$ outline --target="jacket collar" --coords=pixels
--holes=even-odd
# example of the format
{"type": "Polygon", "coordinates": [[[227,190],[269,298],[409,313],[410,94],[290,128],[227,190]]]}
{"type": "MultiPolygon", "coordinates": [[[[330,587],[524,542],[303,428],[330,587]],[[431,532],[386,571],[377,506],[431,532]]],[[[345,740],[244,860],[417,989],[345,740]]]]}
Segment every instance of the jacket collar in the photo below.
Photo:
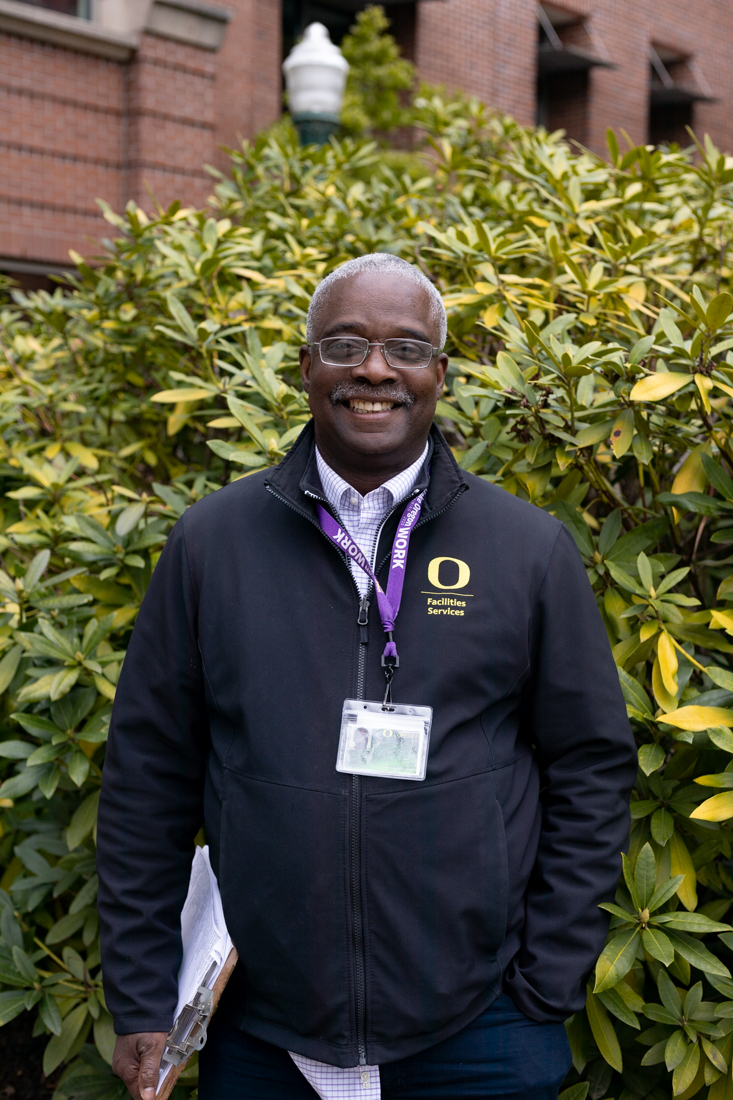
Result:
{"type": "MultiPolygon", "coordinates": [[[[306,512],[315,519],[315,500],[326,502],[318,472],[315,454],[315,437],[313,421],[310,419],[287,455],[270,473],[264,484],[297,510],[306,512]]],[[[469,488],[469,484],[455,460],[445,439],[437,426],[432,424],[428,438],[429,452],[413,488],[413,496],[428,486],[421,522],[444,510],[463,492],[469,488]]]]}

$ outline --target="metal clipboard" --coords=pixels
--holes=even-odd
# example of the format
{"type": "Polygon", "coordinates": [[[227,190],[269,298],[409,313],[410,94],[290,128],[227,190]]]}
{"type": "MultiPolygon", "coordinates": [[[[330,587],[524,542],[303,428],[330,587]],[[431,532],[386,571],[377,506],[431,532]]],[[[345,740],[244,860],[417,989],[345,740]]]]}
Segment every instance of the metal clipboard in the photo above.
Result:
{"type": "Polygon", "coordinates": [[[193,1053],[202,1049],[205,1044],[208,1026],[239,957],[233,947],[212,989],[207,988],[206,978],[190,1002],[184,1006],[175,1021],[166,1041],[163,1060],[169,1062],[172,1068],[167,1074],[156,1095],[156,1100],[167,1100],[193,1053]]]}

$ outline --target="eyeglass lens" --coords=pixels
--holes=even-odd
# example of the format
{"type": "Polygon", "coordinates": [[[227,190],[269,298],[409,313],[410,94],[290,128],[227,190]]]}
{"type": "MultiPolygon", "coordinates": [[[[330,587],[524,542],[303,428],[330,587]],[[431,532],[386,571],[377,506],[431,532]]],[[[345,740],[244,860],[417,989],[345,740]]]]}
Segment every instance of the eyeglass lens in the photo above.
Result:
{"type": "MultiPolygon", "coordinates": [[[[363,337],[331,337],[320,341],[320,357],[323,364],[348,367],[358,366],[366,359],[370,343],[363,337]]],[[[383,347],[386,361],[393,367],[404,369],[425,367],[430,363],[433,353],[432,345],[426,342],[408,339],[393,338],[385,341],[383,347]]]]}

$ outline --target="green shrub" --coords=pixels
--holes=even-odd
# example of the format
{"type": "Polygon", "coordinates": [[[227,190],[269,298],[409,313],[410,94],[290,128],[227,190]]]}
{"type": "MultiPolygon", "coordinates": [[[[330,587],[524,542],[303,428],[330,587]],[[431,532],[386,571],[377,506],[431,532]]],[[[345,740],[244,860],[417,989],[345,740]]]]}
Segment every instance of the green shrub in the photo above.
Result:
{"type": "Polygon", "coordinates": [[[403,97],[415,84],[416,76],[415,65],[400,56],[399,46],[388,32],[390,24],[383,7],[371,5],[357,14],[355,24],[342,41],[341,49],[350,66],[341,115],[342,127],[345,133],[360,135],[369,131],[389,132],[410,124],[411,116],[403,97]]]}
{"type": "Polygon", "coordinates": [[[47,1035],[46,1071],[68,1063],[57,1098],[122,1096],[108,1066],[114,1037],[101,990],[94,873],[94,825],[111,699],[136,611],[169,528],[190,503],[230,480],[280,460],[308,416],[295,371],[309,297],[318,278],[344,259],[372,250],[391,250],[419,264],[439,285],[449,310],[451,369],[438,417],[462,466],[563,519],[580,547],[609,634],[640,751],[630,850],[611,916],[609,940],[589,989],[586,1009],[568,1023],[574,1063],[565,1098],[733,1097],[733,928],[724,922],[733,900],[730,840],[733,817],[733,438],[733,324],[730,253],[733,236],[733,163],[707,142],[696,154],[640,147],[621,153],[609,135],[610,161],[571,152],[558,136],[525,130],[475,104],[424,94],[413,115],[430,144],[422,173],[359,139],[301,150],[286,127],[232,154],[232,175],[219,178],[209,213],[174,206],[151,219],[131,204],[123,216],[105,212],[117,235],[96,267],[80,261],[70,286],[8,300],[0,316],[0,477],[2,484],[0,610],[0,1023],[32,1009],[37,1033],[47,1035]]]}

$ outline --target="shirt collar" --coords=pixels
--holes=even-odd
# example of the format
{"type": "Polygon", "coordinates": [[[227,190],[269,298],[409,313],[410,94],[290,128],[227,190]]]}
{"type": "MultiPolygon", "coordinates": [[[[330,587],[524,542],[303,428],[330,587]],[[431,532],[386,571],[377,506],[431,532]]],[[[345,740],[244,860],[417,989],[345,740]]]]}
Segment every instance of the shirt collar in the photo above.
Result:
{"type": "Polygon", "coordinates": [[[384,504],[385,512],[409,495],[416,482],[429,450],[427,441],[423,452],[415,462],[371,492],[363,496],[336,473],[327,463],[316,446],[315,452],[318,471],[325,496],[337,514],[342,503],[344,493],[348,493],[349,497],[356,495],[360,503],[367,500],[376,502],[380,497],[384,504]]]}

